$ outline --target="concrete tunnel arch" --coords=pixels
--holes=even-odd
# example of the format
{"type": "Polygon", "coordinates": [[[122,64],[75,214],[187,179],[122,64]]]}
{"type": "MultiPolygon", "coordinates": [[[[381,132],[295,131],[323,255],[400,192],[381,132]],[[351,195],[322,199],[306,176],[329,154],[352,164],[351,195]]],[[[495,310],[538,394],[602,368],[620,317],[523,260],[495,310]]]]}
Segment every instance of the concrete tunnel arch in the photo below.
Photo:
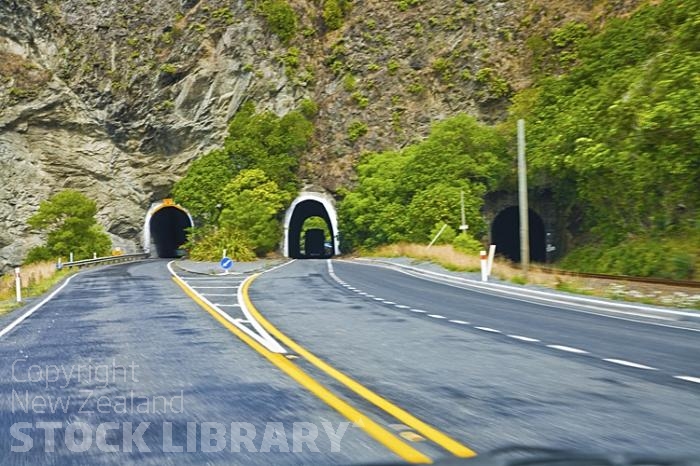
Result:
{"type": "MultiPolygon", "coordinates": [[[[520,247],[520,227],[519,206],[511,206],[500,211],[492,222],[491,231],[491,243],[497,246],[496,252],[514,262],[519,263],[521,258],[520,247]]],[[[546,262],[546,235],[545,226],[541,216],[531,209],[529,209],[528,214],[530,261],[542,263],[546,262]]]]}
{"type": "Polygon", "coordinates": [[[321,193],[307,192],[303,192],[295,199],[285,213],[284,224],[283,253],[285,257],[298,258],[305,258],[300,251],[300,237],[303,225],[306,219],[313,217],[320,217],[325,221],[331,236],[333,256],[340,254],[339,241],[338,242],[339,232],[338,227],[337,214],[332,197],[321,193]]]}
{"type": "Polygon", "coordinates": [[[177,251],[182,244],[186,242],[186,229],[195,226],[192,217],[184,207],[174,203],[172,198],[153,203],[146,214],[143,232],[143,248],[145,252],[159,258],[173,258],[178,256],[177,251]]]}

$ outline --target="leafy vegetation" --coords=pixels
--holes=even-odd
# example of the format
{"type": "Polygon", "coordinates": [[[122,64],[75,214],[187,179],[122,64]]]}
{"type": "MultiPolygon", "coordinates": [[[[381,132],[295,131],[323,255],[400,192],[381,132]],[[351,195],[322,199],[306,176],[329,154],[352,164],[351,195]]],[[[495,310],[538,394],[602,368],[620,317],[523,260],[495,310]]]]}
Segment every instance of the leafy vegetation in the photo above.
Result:
{"type": "Polygon", "coordinates": [[[298,189],[297,171],[299,162],[298,157],[308,146],[313,130],[311,120],[317,111],[317,105],[312,100],[304,100],[299,111],[292,111],[281,117],[269,111],[257,113],[251,102],[244,104],[229,124],[228,134],[221,149],[213,150],[193,162],[187,173],[173,188],[174,198],[189,210],[200,226],[189,235],[190,254],[196,258],[214,257],[225,248],[238,260],[248,260],[256,254],[263,255],[273,250],[279,241],[280,230],[279,215],[298,189]]]}
{"type": "Polygon", "coordinates": [[[258,6],[257,10],[266,20],[270,30],[278,36],[283,42],[287,42],[293,38],[296,34],[298,21],[296,13],[286,0],[263,0],[258,6]]]}
{"type": "Polygon", "coordinates": [[[540,79],[535,87],[516,96],[512,116],[524,116],[528,121],[528,156],[535,185],[553,188],[561,210],[568,218],[575,235],[590,246],[573,253],[563,263],[568,267],[603,272],[680,277],[693,277],[698,267],[698,206],[700,202],[700,159],[698,155],[700,116],[700,22],[700,6],[695,2],[668,0],[656,6],[646,6],[629,18],[610,21],[601,33],[587,38],[581,26],[573,25],[554,32],[552,41],[561,46],[576,42],[577,63],[567,74],[540,79]],[[678,247],[669,248],[666,238],[683,239],[678,247]],[[677,265],[668,265],[661,251],[669,252],[677,265]]]}
{"type": "Polygon", "coordinates": [[[438,221],[438,228],[445,222],[453,228],[460,224],[460,192],[465,191],[465,208],[470,231],[481,235],[485,226],[479,211],[484,193],[500,179],[506,168],[505,142],[493,128],[480,124],[472,117],[462,114],[434,125],[430,135],[426,140],[401,150],[366,155],[358,166],[358,186],[344,198],[340,205],[341,229],[346,246],[366,248],[403,241],[428,243],[438,221]]]}
{"type": "Polygon", "coordinates": [[[109,253],[111,248],[111,240],[98,223],[95,217],[97,210],[96,203],[78,191],[72,190],[66,190],[58,193],[40,204],[39,210],[28,220],[29,227],[46,234],[46,245],[36,247],[30,250],[25,261],[29,263],[51,260],[61,257],[68,258],[70,254],[74,253],[74,260],[92,258],[93,253],[103,256],[109,253]]]}

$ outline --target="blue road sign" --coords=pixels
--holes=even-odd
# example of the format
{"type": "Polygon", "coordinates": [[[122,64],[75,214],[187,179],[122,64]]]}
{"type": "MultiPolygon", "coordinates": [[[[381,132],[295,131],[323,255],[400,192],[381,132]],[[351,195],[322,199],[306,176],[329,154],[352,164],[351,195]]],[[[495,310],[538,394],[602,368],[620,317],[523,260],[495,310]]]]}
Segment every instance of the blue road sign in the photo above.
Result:
{"type": "Polygon", "coordinates": [[[227,257],[223,257],[220,262],[220,266],[225,270],[229,270],[233,267],[234,261],[227,257]]]}

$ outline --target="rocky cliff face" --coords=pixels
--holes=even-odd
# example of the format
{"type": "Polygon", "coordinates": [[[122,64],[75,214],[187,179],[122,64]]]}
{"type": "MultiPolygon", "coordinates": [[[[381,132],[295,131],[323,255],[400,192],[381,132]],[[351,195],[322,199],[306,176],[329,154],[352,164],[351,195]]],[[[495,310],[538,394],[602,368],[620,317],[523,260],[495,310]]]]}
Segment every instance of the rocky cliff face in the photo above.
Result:
{"type": "Polygon", "coordinates": [[[237,0],[3,0],[0,4],[0,267],[20,262],[27,249],[40,241],[24,224],[41,201],[62,188],[78,188],[98,201],[99,219],[118,245],[134,251],[150,201],[166,198],[172,185],[195,156],[219,144],[228,121],[245,99],[252,99],[258,107],[284,114],[306,97],[315,100],[320,107],[314,146],[302,161],[301,178],[332,191],[352,182],[352,167],[361,152],[401,146],[425,134],[431,122],[464,110],[490,122],[502,119],[511,93],[529,84],[533,71],[532,38],[546,41],[549,31],[574,19],[594,27],[614,15],[625,14],[641,1],[512,0],[352,1],[338,30],[329,31],[322,18],[322,1],[290,0],[298,16],[296,36],[283,44],[255,8],[261,2],[237,0]]]}

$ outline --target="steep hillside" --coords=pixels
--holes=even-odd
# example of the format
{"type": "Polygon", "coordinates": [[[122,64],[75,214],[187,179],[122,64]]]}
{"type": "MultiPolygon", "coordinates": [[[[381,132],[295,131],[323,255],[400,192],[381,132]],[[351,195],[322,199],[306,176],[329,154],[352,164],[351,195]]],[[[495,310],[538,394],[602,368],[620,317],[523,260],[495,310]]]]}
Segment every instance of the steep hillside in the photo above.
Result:
{"type": "Polygon", "coordinates": [[[566,56],[567,44],[552,43],[562,29],[574,22],[595,30],[612,17],[626,15],[638,6],[642,0],[580,1],[515,0],[499,2],[487,0],[316,1],[128,0],[11,0],[0,3],[0,234],[0,265],[19,262],[28,248],[40,241],[24,224],[41,200],[66,186],[82,190],[98,201],[100,218],[118,246],[134,249],[149,202],[165,197],[194,157],[221,143],[228,122],[244,100],[252,100],[258,108],[285,114],[306,97],[320,105],[312,148],[302,158],[300,175],[306,182],[332,191],[353,181],[353,167],[362,152],[399,147],[425,136],[431,122],[465,111],[486,122],[502,121],[512,92],[528,86],[539,72],[556,73],[568,63],[551,57],[566,56]],[[275,14],[289,5],[294,9],[292,17],[275,14]]]}

